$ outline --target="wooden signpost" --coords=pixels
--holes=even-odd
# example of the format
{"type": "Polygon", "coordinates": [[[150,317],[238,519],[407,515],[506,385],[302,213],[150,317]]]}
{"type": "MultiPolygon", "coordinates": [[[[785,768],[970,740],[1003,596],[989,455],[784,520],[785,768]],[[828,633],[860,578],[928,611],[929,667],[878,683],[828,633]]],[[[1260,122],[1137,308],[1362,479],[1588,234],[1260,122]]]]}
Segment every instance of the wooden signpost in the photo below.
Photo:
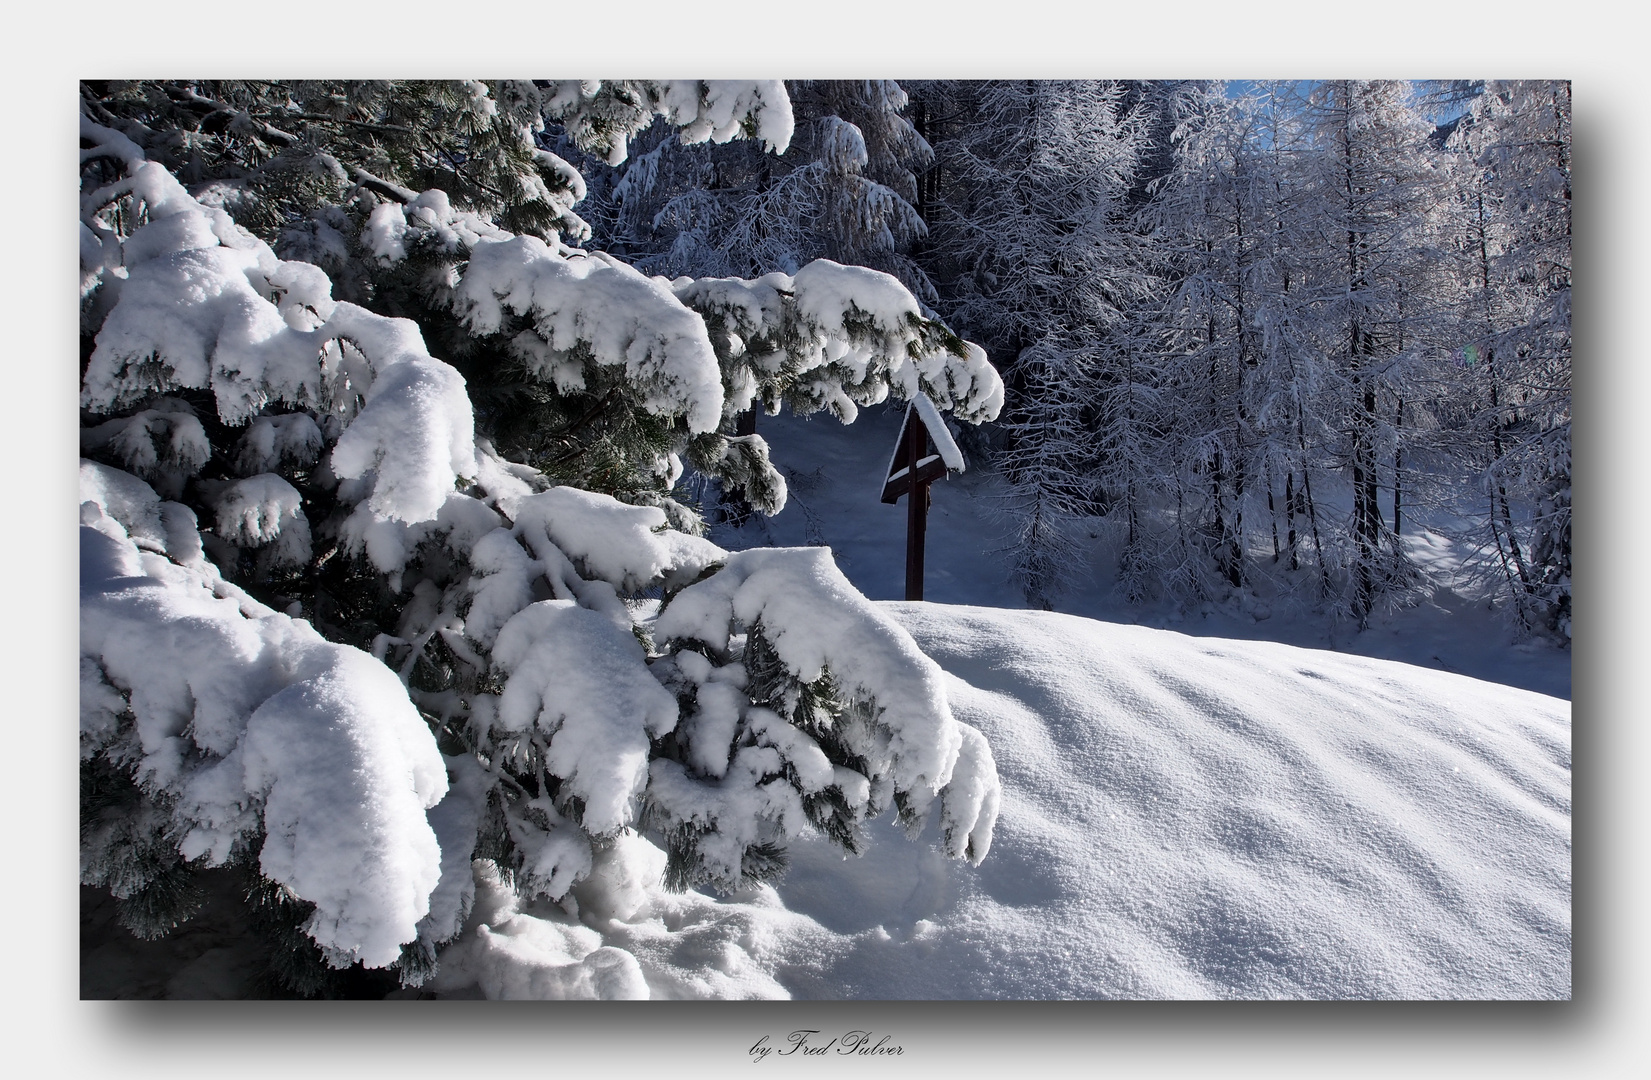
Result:
{"type": "Polygon", "coordinates": [[[908,526],[905,600],[923,600],[924,556],[927,511],[930,504],[930,484],[954,472],[963,472],[965,467],[961,453],[947,430],[938,410],[926,396],[919,393],[908,406],[899,439],[893,452],[881,496],[882,503],[895,504],[901,495],[908,495],[908,526]]]}

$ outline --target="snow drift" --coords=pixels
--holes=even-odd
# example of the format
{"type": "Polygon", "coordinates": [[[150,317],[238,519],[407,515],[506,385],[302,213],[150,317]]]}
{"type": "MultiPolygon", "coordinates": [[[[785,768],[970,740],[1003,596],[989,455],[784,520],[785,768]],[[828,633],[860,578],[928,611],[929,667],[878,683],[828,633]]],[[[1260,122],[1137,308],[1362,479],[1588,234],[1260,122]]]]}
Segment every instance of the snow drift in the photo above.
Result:
{"type": "Polygon", "coordinates": [[[661,855],[640,841],[616,847],[604,881],[629,883],[629,916],[573,922],[556,909],[478,904],[463,949],[449,953],[438,984],[446,993],[509,996],[556,987],[591,996],[610,984],[626,996],[713,997],[1086,999],[1093,998],[1568,998],[1570,993],[1570,717],[1566,701],[1414,666],[1279,645],[1193,637],[1048,613],[917,604],[881,604],[944,669],[952,711],[990,741],[1004,789],[991,854],[978,868],[945,859],[929,844],[876,843],[857,861],[824,843],[797,844],[788,876],[725,902],[654,888],[661,855]],[[635,956],[644,982],[591,978],[590,970],[621,970],[602,948],[635,956]]]}

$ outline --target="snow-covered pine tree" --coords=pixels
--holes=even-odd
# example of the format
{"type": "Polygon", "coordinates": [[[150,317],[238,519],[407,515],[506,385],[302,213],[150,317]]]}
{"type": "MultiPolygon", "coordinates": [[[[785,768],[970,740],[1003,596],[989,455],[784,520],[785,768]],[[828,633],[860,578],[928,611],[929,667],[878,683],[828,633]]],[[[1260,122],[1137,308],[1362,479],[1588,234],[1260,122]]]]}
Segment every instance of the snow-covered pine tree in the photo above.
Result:
{"type": "Polygon", "coordinates": [[[902,112],[907,103],[904,91],[893,81],[861,80],[788,82],[797,132],[784,154],[769,154],[748,143],[686,144],[669,125],[659,124],[638,139],[643,151],[625,163],[615,180],[605,178],[593,200],[598,242],[626,251],[638,265],[671,276],[755,275],[775,270],[790,272],[819,257],[893,273],[921,298],[932,298],[932,288],[906,252],[926,230],[911,201],[916,197],[915,171],[924,168],[933,155],[902,112]]]}
{"type": "MultiPolygon", "coordinates": [[[[950,715],[938,669],[815,549],[730,553],[671,525],[669,490],[685,454],[761,490],[768,470],[762,444],[716,435],[729,413],[760,397],[852,415],[859,404],[921,392],[966,420],[995,416],[1003,389],[983,353],[922,316],[915,298],[886,274],[822,261],[752,281],[650,280],[614,258],[568,246],[580,177],[536,146],[552,122],[617,161],[629,136],[659,114],[697,138],[789,138],[789,105],[779,84],[217,84],[87,85],[82,116],[82,874],[118,897],[123,922],[141,935],[164,934],[187,918],[212,867],[246,873],[248,924],[264,927],[275,982],[289,992],[328,993],[340,968],[390,969],[418,984],[465,923],[476,858],[527,894],[606,918],[601,885],[628,856],[618,837],[643,829],[666,845],[672,884],[732,887],[778,873],[787,837],[818,831],[857,852],[863,822],[892,805],[911,829],[937,817],[946,853],[979,862],[989,848],[998,784],[985,740],[950,715]],[[593,396],[600,408],[550,449],[509,425],[517,404],[500,386],[564,415],[593,396]],[[409,188],[424,167],[468,172],[466,195],[409,188]],[[456,108],[472,120],[423,133],[416,119],[456,108]],[[554,468],[581,458],[585,489],[560,483],[554,468]],[[198,169],[193,192],[149,152],[198,169]],[[247,207],[266,235],[253,235],[225,207],[247,207]]],[[[633,959],[602,985],[645,990],[633,959]]]]}
{"type": "MultiPolygon", "coordinates": [[[[907,99],[898,84],[887,81],[798,81],[788,84],[797,127],[788,149],[778,155],[740,139],[722,144],[686,142],[663,120],[638,137],[638,154],[614,168],[593,164],[590,209],[596,241],[653,273],[697,278],[794,272],[816,258],[880,269],[896,276],[921,299],[933,299],[933,288],[906,252],[924,233],[924,224],[910,203],[917,189],[912,169],[924,167],[931,155],[928,146],[901,114],[907,99]]],[[[694,472],[719,480],[717,497],[723,513],[743,520],[753,502],[726,473],[695,467],[694,472]]],[[[747,437],[758,430],[755,410],[737,413],[724,426],[724,434],[747,437]]],[[[770,397],[765,406],[778,409],[778,397],[770,397]]]]}

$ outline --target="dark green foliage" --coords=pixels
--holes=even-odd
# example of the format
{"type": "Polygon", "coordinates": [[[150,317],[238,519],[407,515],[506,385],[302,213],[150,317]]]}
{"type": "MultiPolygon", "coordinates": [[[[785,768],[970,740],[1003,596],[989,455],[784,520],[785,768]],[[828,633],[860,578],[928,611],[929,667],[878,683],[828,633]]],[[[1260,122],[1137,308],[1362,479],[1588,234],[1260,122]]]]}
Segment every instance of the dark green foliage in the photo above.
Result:
{"type": "Polygon", "coordinates": [[[196,913],[205,899],[194,871],[177,853],[170,808],[157,803],[134,780],[129,771],[108,754],[100,754],[80,763],[80,794],[81,882],[107,888],[116,900],[118,922],[140,939],[151,940],[165,936],[196,913]]]}
{"type": "Polygon", "coordinates": [[[140,939],[151,940],[164,937],[198,912],[205,896],[196,879],[195,872],[174,855],[167,863],[156,869],[143,887],[125,896],[116,896],[118,922],[140,939]]]}
{"type": "Polygon", "coordinates": [[[504,805],[505,788],[501,785],[490,793],[479,829],[477,843],[471,857],[492,862],[498,869],[504,882],[511,883],[522,863],[523,856],[512,838],[504,805]]]}
{"type": "Polygon", "coordinates": [[[789,855],[784,845],[775,841],[760,841],[746,847],[741,855],[740,874],[737,880],[728,880],[713,876],[706,871],[698,849],[699,841],[712,830],[694,823],[682,823],[663,831],[667,861],[663,882],[667,889],[678,892],[708,884],[724,894],[778,880],[789,867],[789,855]]]}
{"type": "Polygon", "coordinates": [[[539,157],[531,135],[544,125],[539,115],[540,91],[531,83],[500,81],[491,95],[464,81],[186,80],[131,82],[107,80],[82,82],[82,100],[95,119],[124,132],[189,186],[210,184],[239,223],[273,244],[280,229],[357,186],[394,198],[394,187],[416,192],[439,187],[458,206],[491,216],[512,232],[548,236],[572,224],[564,215],[571,186],[567,175],[539,157]]]}
{"type": "Polygon", "coordinates": [[[341,968],[333,967],[303,929],[315,906],[296,898],[286,888],[272,882],[249,868],[246,875],[245,895],[252,928],[263,948],[267,963],[257,980],[258,995],[271,998],[338,999],[379,999],[398,989],[407,974],[427,971],[423,961],[405,949],[400,963],[391,969],[379,970],[367,969],[358,963],[341,968]]]}
{"type": "Polygon", "coordinates": [[[776,880],[781,877],[789,866],[788,852],[783,845],[772,842],[760,842],[746,848],[741,857],[741,872],[740,887],[747,888],[776,880]]]}

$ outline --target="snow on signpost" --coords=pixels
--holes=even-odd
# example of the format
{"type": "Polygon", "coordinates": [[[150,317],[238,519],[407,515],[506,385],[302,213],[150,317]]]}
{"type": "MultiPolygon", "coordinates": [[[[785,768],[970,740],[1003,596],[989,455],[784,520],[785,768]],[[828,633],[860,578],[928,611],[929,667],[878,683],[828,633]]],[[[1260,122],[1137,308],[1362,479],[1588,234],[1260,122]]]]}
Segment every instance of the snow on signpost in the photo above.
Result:
{"type": "Polygon", "coordinates": [[[881,496],[882,503],[895,504],[901,495],[908,494],[908,532],[905,600],[923,600],[924,547],[927,511],[930,500],[930,484],[952,472],[964,472],[966,466],[960,450],[948,431],[939,411],[927,396],[918,393],[913,398],[906,412],[899,438],[892,454],[881,496]]]}

